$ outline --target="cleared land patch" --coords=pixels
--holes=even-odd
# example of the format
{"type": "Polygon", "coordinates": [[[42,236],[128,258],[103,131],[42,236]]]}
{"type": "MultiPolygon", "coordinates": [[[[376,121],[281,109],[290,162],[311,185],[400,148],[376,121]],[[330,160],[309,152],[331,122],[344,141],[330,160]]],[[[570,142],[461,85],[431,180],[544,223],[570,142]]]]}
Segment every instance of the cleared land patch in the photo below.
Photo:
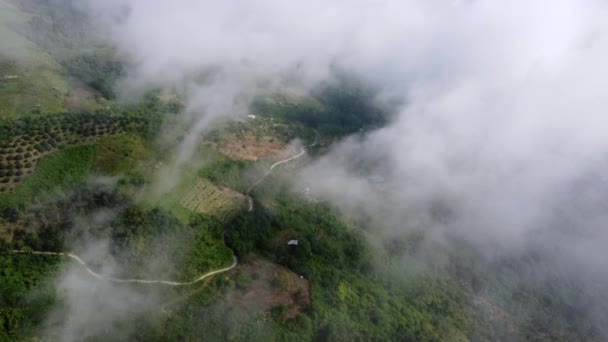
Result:
{"type": "Polygon", "coordinates": [[[294,318],[311,303],[310,283],[296,274],[283,267],[253,255],[247,263],[239,265],[237,269],[236,282],[237,290],[228,294],[226,300],[240,306],[270,312],[279,316],[284,320],[289,320],[294,318]]]}
{"type": "Polygon", "coordinates": [[[253,134],[243,134],[239,135],[229,134],[231,135],[226,135],[221,138],[217,148],[221,153],[232,159],[253,160],[266,159],[275,155],[282,151],[285,145],[283,142],[271,136],[257,136],[253,134]]]}
{"type": "Polygon", "coordinates": [[[248,119],[244,121],[230,122],[210,132],[205,135],[205,142],[224,155],[234,160],[250,160],[254,161],[262,159],[270,159],[283,150],[288,140],[289,140],[284,131],[284,125],[274,121],[274,118],[262,117],[257,117],[254,119],[248,119]]]}
{"type": "Polygon", "coordinates": [[[100,107],[97,101],[97,96],[99,96],[96,91],[90,88],[86,87],[75,87],[69,91],[66,97],[65,102],[65,108],[69,111],[92,111],[97,109],[100,107]]]}
{"type": "Polygon", "coordinates": [[[247,196],[225,187],[220,187],[205,179],[198,177],[191,188],[185,194],[180,200],[180,204],[189,209],[195,212],[211,215],[216,217],[222,221],[225,221],[237,214],[241,210],[247,207],[247,196]]]}

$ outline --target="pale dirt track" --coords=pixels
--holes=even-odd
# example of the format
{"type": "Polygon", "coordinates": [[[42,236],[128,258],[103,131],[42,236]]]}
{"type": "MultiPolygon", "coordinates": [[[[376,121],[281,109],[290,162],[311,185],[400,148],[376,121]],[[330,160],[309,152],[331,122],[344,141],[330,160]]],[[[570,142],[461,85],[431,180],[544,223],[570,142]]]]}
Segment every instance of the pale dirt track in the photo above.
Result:
{"type": "Polygon", "coordinates": [[[298,158],[302,157],[306,152],[305,147],[311,147],[315,146],[318,142],[319,135],[316,132],[317,136],[312,144],[301,147],[301,152],[296,155],[283,160],[277,162],[271,165],[271,166],[267,172],[255,182],[250,186],[246,193],[248,200],[248,212],[251,212],[253,209],[253,202],[250,196],[251,191],[265,179],[272,171],[276,167],[283,164],[298,158]]]}
{"type": "Polygon", "coordinates": [[[195,284],[211,276],[228,271],[236,267],[238,263],[237,258],[233,255],[233,263],[228,267],[205,273],[193,280],[188,282],[179,282],[166,280],[148,279],[124,278],[107,277],[92,270],[79,256],[72,253],[64,252],[20,251],[12,251],[15,253],[42,255],[52,255],[69,257],[79,263],[90,275],[99,280],[101,280],[118,283],[129,283],[152,284],[158,284],[172,286],[182,286],[195,284]]]}
{"type": "MultiPolygon", "coordinates": [[[[40,255],[52,255],[69,257],[81,265],[90,275],[99,280],[103,280],[111,282],[122,283],[158,284],[172,286],[179,286],[192,285],[214,275],[226,272],[235,268],[238,264],[237,258],[233,254],[233,263],[228,267],[208,272],[189,282],[180,282],[167,280],[153,279],[119,278],[105,276],[92,270],[81,257],[75,254],[67,252],[55,252],[33,251],[21,251],[15,250],[14,253],[18,253],[40,255]]],[[[314,146],[318,143],[319,133],[313,143],[302,147],[300,152],[296,155],[272,164],[268,171],[259,179],[255,183],[251,185],[247,192],[247,195],[272,172],[272,170],[278,166],[303,156],[306,152],[305,148],[314,146]]],[[[250,197],[248,197],[249,205],[249,213],[253,208],[253,202],[250,197]]]]}

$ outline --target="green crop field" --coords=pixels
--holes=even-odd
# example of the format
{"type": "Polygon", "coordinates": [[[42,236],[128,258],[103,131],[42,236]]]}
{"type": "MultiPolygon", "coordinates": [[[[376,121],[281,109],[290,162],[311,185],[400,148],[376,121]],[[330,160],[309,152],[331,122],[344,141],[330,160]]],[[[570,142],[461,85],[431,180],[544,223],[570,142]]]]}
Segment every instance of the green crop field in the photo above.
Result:
{"type": "MultiPolygon", "coordinates": [[[[37,167],[39,159],[63,147],[92,141],[96,139],[122,132],[120,125],[116,117],[100,115],[92,115],[67,114],[63,115],[50,115],[35,117],[27,117],[14,122],[7,122],[5,126],[0,127],[1,132],[5,140],[0,146],[0,193],[10,191],[19,185],[28,176],[32,174],[37,167]]],[[[115,169],[130,163],[123,160],[131,154],[141,156],[135,152],[139,147],[132,151],[124,150],[134,145],[121,137],[115,144],[110,140],[104,140],[107,146],[99,155],[99,163],[108,168],[115,169]],[[108,154],[112,155],[112,149],[121,152],[120,157],[108,163],[108,154]],[[117,150],[117,146],[121,146],[121,151],[117,150]]]]}
{"type": "Polygon", "coordinates": [[[57,189],[84,181],[88,175],[93,162],[95,147],[91,145],[82,145],[78,146],[73,146],[49,155],[41,159],[35,171],[11,192],[7,193],[0,193],[0,208],[13,207],[28,201],[41,192],[57,189]]]}
{"type": "Polygon", "coordinates": [[[233,190],[219,187],[207,180],[199,177],[195,182],[180,200],[180,204],[194,212],[208,214],[216,217],[222,221],[227,221],[236,215],[240,211],[247,206],[247,200],[245,196],[233,190]]]}
{"type": "Polygon", "coordinates": [[[146,161],[151,155],[151,153],[141,137],[130,134],[121,134],[113,136],[106,136],[98,139],[95,155],[93,169],[107,175],[118,175],[133,169],[138,163],[146,161]]]}

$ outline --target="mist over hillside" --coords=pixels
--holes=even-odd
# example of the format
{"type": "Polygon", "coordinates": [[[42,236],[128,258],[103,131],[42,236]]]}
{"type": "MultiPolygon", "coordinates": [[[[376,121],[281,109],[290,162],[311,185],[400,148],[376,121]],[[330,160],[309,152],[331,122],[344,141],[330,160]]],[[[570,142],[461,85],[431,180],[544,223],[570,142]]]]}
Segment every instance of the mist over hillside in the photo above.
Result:
{"type": "MultiPolygon", "coordinates": [[[[255,252],[301,274],[320,275],[304,259],[324,249],[314,244],[292,255],[275,245],[281,239],[313,241],[336,238],[345,254],[357,260],[352,272],[366,272],[389,293],[416,293],[413,283],[429,274],[445,276],[448,290],[457,289],[456,301],[493,329],[483,334],[462,322],[448,322],[436,339],[565,340],[604,340],[608,335],[608,294],[606,213],[608,208],[608,143],[605,90],[608,84],[607,4],[595,0],[538,2],[436,1],[316,1],[287,3],[277,0],[235,1],[155,0],[1,1],[26,13],[37,13],[37,20],[24,21],[15,31],[53,57],[68,89],[83,85],[95,92],[96,110],[111,109],[114,101],[131,107],[143,103],[136,120],[115,126],[132,133],[144,126],[156,135],[146,156],[162,151],[162,156],[146,165],[146,188],[136,198],[168,198],[181,191],[187,193],[188,207],[213,212],[200,199],[229,194],[233,200],[214,207],[231,207],[221,215],[228,230],[197,222],[210,230],[208,241],[224,240],[240,259],[255,252]],[[325,216],[318,203],[336,210],[344,219],[345,232],[353,226],[366,244],[359,245],[358,235],[345,237],[318,223],[319,231],[306,235],[297,229],[307,214],[325,216]],[[310,158],[293,172],[278,173],[272,183],[263,181],[281,160],[255,165],[273,150],[291,149],[310,158]],[[229,157],[213,162],[201,155],[202,146],[212,147],[229,157]],[[205,196],[183,185],[187,178],[205,177],[195,183],[205,196]],[[276,142],[277,137],[304,139],[303,143],[276,142]],[[172,99],[161,107],[150,93],[172,99]],[[238,232],[238,225],[261,228],[257,231],[238,232]],[[282,234],[274,231],[279,222],[290,224],[282,234]],[[244,153],[253,144],[261,156],[244,153]],[[47,23],[55,34],[43,36],[47,23]],[[163,124],[146,122],[160,117],[163,124]],[[244,154],[246,161],[231,162],[244,154]]],[[[163,296],[153,291],[133,301],[135,315],[144,314],[163,296]]],[[[60,333],[72,340],[96,318],[83,323],[67,319],[60,333]]],[[[314,336],[339,336],[339,329],[349,330],[347,325],[316,332],[314,336]]],[[[168,235],[190,229],[172,223],[159,230],[168,235]]],[[[337,287],[339,296],[348,298],[348,286],[327,281],[326,288],[337,287]]],[[[100,317],[124,311],[123,306],[110,304],[100,317]]],[[[0,48],[0,54],[18,60],[29,48],[15,55],[0,48]]],[[[82,306],[67,315],[88,315],[82,306]]],[[[433,320],[442,315],[428,303],[433,320]]],[[[309,314],[319,321],[328,316],[309,314]]],[[[67,285],[72,273],[60,280],[67,285]]],[[[107,243],[98,238],[93,245],[107,243]]]]}
{"type": "MultiPolygon", "coordinates": [[[[393,123],[358,140],[346,140],[303,174],[315,190],[340,203],[367,211],[388,235],[413,229],[432,230],[431,235],[454,235],[468,242],[489,260],[538,253],[548,269],[531,271],[539,276],[562,276],[593,287],[606,283],[601,267],[608,257],[602,250],[606,240],[601,201],[584,199],[586,190],[577,185],[582,179],[600,190],[606,181],[596,175],[604,168],[608,143],[603,112],[606,77],[602,59],[606,53],[606,6],[597,1],[540,3],[514,2],[499,5],[482,2],[355,1],[313,2],[286,5],[276,1],[216,4],[186,1],[168,4],[126,0],[121,4],[129,8],[129,16],[115,26],[115,43],[140,62],[124,84],[133,87],[186,79],[192,72],[214,70],[212,76],[191,84],[189,109],[203,117],[241,110],[233,106],[234,100],[252,93],[256,82],[275,88],[288,81],[307,87],[331,78],[335,68],[351,73],[380,89],[378,101],[397,98],[403,103],[393,123]],[[391,191],[378,194],[366,187],[365,176],[349,172],[348,157],[373,160],[380,154],[383,158],[375,171],[385,174],[391,191]],[[432,209],[438,205],[444,207],[445,217],[438,220],[432,209]],[[573,211],[571,205],[584,208],[573,211]]],[[[112,12],[116,8],[99,2],[96,9],[112,12]]]]}

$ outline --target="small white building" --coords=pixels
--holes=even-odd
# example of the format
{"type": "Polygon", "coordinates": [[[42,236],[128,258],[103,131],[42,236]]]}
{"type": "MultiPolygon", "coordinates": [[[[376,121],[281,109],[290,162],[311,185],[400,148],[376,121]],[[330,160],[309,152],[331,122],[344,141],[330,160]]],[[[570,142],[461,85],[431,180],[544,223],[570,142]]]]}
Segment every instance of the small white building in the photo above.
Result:
{"type": "Polygon", "coordinates": [[[289,241],[288,241],[287,245],[293,246],[297,246],[299,241],[297,240],[291,240],[289,241]]]}
{"type": "Polygon", "coordinates": [[[256,119],[256,115],[250,114],[249,113],[248,118],[251,119],[255,120],[256,119]]]}

